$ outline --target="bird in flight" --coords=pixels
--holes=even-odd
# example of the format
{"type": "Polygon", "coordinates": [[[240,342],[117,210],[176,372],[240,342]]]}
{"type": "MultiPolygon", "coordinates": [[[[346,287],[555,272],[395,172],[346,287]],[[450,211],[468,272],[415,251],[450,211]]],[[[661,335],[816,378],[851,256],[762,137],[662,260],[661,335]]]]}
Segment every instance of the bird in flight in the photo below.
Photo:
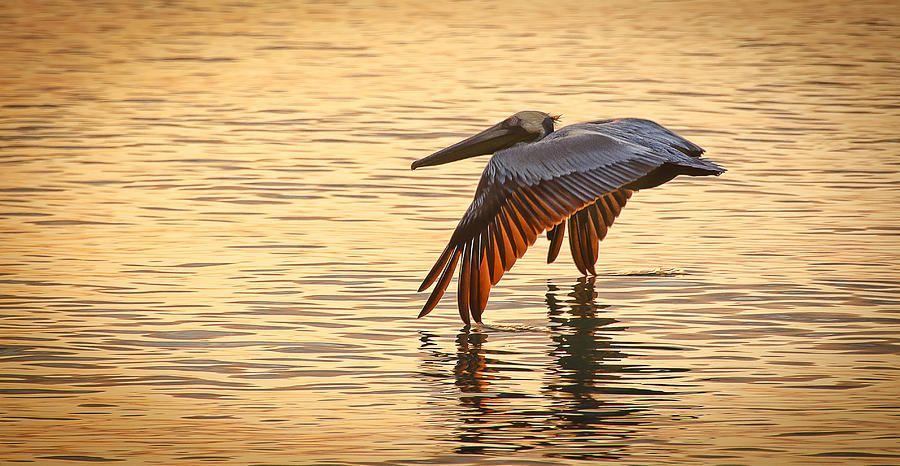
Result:
{"type": "Polygon", "coordinates": [[[477,134],[412,163],[412,169],[443,164],[480,155],[494,154],[483,171],[472,202],[453,233],[449,242],[419,288],[421,292],[437,282],[418,317],[423,317],[432,311],[444,294],[456,269],[460,269],[457,294],[459,317],[468,326],[472,320],[481,323],[490,290],[536,240],[546,230],[550,245],[547,260],[552,264],[559,252],[568,226],[571,255],[578,270],[585,275],[595,275],[600,242],[634,192],[659,186],[680,175],[700,176],[719,175],[726,170],[702,157],[703,149],[662,126],[649,120],[630,118],[603,120],[574,124],[555,130],[555,123],[560,117],[537,111],[522,111],[477,134]]]}

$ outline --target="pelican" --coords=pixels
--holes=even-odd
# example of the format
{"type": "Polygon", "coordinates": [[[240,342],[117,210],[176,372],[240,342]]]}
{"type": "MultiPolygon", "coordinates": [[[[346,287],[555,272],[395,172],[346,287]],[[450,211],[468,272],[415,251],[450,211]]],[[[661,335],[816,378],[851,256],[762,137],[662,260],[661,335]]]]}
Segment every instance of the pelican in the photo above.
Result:
{"type": "Polygon", "coordinates": [[[595,275],[600,242],[634,192],[659,186],[680,175],[700,176],[719,175],[726,170],[702,157],[703,149],[653,121],[631,118],[603,120],[575,124],[554,130],[559,117],[537,111],[521,111],[477,134],[412,163],[412,169],[438,165],[482,155],[493,154],[483,172],[472,202],[458,224],[447,245],[419,288],[420,293],[437,282],[418,317],[424,317],[433,310],[444,294],[456,269],[460,263],[457,295],[459,316],[467,327],[472,320],[481,324],[490,290],[536,240],[546,230],[550,245],[547,260],[550,264],[557,258],[568,226],[571,256],[582,275],[595,275]]]}

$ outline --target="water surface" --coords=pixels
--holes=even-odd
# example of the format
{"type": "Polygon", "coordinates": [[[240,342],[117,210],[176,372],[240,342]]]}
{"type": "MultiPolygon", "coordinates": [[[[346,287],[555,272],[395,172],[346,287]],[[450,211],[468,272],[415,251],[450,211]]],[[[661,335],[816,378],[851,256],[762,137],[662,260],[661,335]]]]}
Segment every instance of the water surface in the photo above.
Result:
{"type": "Polygon", "coordinates": [[[471,1],[449,3],[279,2],[5,2],[0,9],[0,266],[0,462],[58,464],[100,460],[133,464],[408,464],[435,463],[552,464],[606,460],[632,464],[898,464],[897,404],[900,333],[900,172],[900,58],[897,2],[764,2],[745,7],[704,1],[584,3],[564,0],[511,5],[471,1]],[[493,291],[484,328],[460,331],[453,292],[428,319],[414,320],[427,295],[414,292],[468,204],[486,157],[410,173],[408,163],[524,108],[564,114],[564,123],[621,116],[653,118],[704,146],[729,172],[717,179],[684,179],[635,195],[603,244],[597,279],[580,278],[566,250],[554,265],[543,264],[548,242],[542,238],[493,291]]]}

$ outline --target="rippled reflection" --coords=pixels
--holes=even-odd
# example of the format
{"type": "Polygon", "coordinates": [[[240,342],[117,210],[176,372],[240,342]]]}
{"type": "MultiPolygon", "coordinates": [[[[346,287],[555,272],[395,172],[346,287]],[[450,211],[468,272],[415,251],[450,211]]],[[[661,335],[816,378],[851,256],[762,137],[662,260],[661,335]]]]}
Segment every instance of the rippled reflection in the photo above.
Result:
{"type": "Polygon", "coordinates": [[[530,0],[511,8],[499,2],[308,1],[169,2],[44,0],[0,2],[0,441],[0,463],[84,461],[171,464],[274,464],[569,463],[615,457],[632,464],[809,464],[815,461],[897,463],[897,358],[900,351],[900,190],[897,91],[900,2],[799,0],[759,2],[530,0]],[[410,162],[525,108],[565,114],[563,123],[632,116],[655,119],[702,146],[730,171],[718,179],[682,179],[634,195],[603,244],[597,282],[579,282],[566,247],[553,265],[544,260],[547,242],[542,238],[493,289],[483,328],[459,334],[453,290],[428,318],[414,319],[428,294],[414,292],[471,199],[486,157],[410,172],[410,162]]]}
{"type": "Polygon", "coordinates": [[[603,315],[608,305],[598,303],[594,278],[581,278],[573,284],[562,288],[549,281],[546,297],[548,327],[540,332],[550,337],[543,347],[551,363],[540,366],[517,362],[519,350],[492,343],[492,338],[520,330],[498,330],[489,326],[481,329],[465,329],[456,335],[456,355],[438,351],[434,333],[421,332],[421,348],[427,355],[423,361],[421,375],[440,387],[446,369],[452,364],[455,390],[442,389],[437,394],[444,402],[453,401],[458,404],[439,414],[459,421],[454,426],[457,453],[494,454],[519,450],[539,449],[545,456],[578,459],[618,459],[628,454],[628,444],[641,439],[641,431],[653,423],[655,405],[678,401],[678,374],[687,370],[673,367],[652,367],[628,360],[627,330],[615,319],[603,315]]]}

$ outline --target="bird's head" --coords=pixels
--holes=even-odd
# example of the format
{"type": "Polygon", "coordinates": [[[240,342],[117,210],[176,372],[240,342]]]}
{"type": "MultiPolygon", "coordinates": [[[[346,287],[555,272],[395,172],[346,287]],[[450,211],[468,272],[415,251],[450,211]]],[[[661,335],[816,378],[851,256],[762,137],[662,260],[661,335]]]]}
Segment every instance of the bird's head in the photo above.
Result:
{"type": "Polygon", "coordinates": [[[509,117],[489,128],[477,134],[416,161],[412,163],[412,169],[443,164],[476,156],[491,154],[519,143],[539,140],[554,131],[554,124],[560,117],[537,111],[521,111],[509,117]]]}

